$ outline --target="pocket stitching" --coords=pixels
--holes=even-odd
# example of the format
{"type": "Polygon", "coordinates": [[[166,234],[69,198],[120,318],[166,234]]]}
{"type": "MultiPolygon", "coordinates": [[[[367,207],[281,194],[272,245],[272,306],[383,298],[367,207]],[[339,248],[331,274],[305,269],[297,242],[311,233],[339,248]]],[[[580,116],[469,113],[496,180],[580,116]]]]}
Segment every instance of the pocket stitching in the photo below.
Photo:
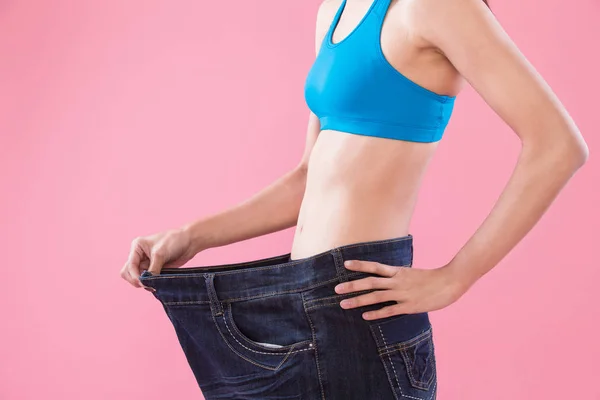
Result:
{"type": "Polygon", "coordinates": [[[392,353],[396,351],[402,351],[419,343],[426,339],[430,336],[429,333],[431,332],[430,328],[425,331],[417,336],[407,341],[394,344],[387,346],[382,347],[379,351],[382,354],[387,354],[392,353]],[[418,339],[418,340],[413,343],[412,341],[418,339]]]}
{"type": "MultiPolygon", "coordinates": [[[[212,317],[216,327],[220,335],[225,343],[230,349],[230,350],[238,356],[254,365],[258,366],[265,369],[272,370],[276,370],[281,364],[281,363],[276,367],[275,368],[260,364],[252,360],[251,360],[240,353],[232,346],[222,332],[214,315],[212,317]]],[[[285,360],[288,357],[284,357],[284,362],[285,360]]]]}
{"type": "MultiPolygon", "coordinates": [[[[384,355],[388,355],[389,364],[392,366],[394,378],[397,384],[397,388],[399,389],[401,397],[406,398],[417,400],[423,400],[423,398],[416,397],[403,393],[402,386],[399,381],[397,373],[390,355],[392,351],[384,353],[380,353],[380,356],[384,355]]],[[[383,333],[380,326],[377,326],[380,332],[382,340],[383,340],[384,348],[393,347],[393,345],[388,346],[383,333]]],[[[428,400],[432,400],[436,392],[437,381],[435,381],[434,385],[431,389],[432,393],[428,400]]],[[[389,374],[388,369],[384,361],[384,367],[388,375],[388,381],[389,379],[389,374]]],[[[401,343],[405,344],[415,339],[416,337],[401,343]]],[[[431,332],[431,327],[426,331],[424,332],[431,332]]],[[[397,397],[396,392],[394,389],[394,396],[397,397]]],[[[409,370],[408,366],[406,364],[406,369],[409,370]]],[[[431,379],[435,376],[434,372],[431,379]]],[[[420,336],[424,334],[423,333],[418,335],[420,336]]]]}
{"type": "MultiPolygon", "coordinates": [[[[263,352],[251,349],[245,346],[239,342],[238,338],[242,339],[250,344],[259,348],[263,348],[264,347],[244,335],[239,329],[235,323],[233,316],[231,306],[229,302],[227,308],[229,320],[231,325],[231,330],[227,321],[227,316],[224,316],[225,325],[234,339],[243,346],[250,350],[258,353],[280,355],[285,354],[285,352],[301,345],[312,342],[312,339],[304,340],[293,344],[287,345],[277,348],[264,348],[268,352],[263,352]],[[238,337],[232,332],[233,329],[236,332],[238,337]]],[[[299,350],[297,351],[311,350],[309,349],[305,349],[303,350],[299,350]]]]}
{"type": "MultiPolygon", "coordinates": [[[[428,382],[423,382],[417,379],[413,376],[411,368],[409,366],[411,365],[410,358],[406,350],[410,347],[415,346],[419,343],[427,340],[432,336],[428,334],[422,339],[415,343],[400,350],[400,354],[401,354],[406,366],[407,371],[412,384],[417,387],[424,390],[429,390],[429,387],[435,376],[435,370],[432,374],[428,382]]],[[[431,357],[433,349],[430,343],[429,348],[429,352],[427,357],[428,361],[431,357]]],[[[432,358],[430,362],[434,362],[432,358]]],[[[430,330],[426,331],[430,333],[430,330]]]]}
{"type": "MultiPolygon", "coordinates": [[[[241,358],[255,365],[265,369],[271,370],[275,370],[279,369],[292,353],[293,354],[304,351],[311,350],[311,348],[293,351],[291,350],[285,355],[280,363],[276,367],[272,367],[261,364],[246,357],[233,347],[223,333],[216,320],[216,316],[212,315],[213,320],[218,331],[220,335],[225,343],[230,349],[234,353],[241,358]]],[[[277,354],[257,351],[249,348],[240,343],[236,338],[232,336],[241,346],[249,350],[254,352],[259,353],[270,355],[277,355],[282,356],[283,354],[277,354]]]]}

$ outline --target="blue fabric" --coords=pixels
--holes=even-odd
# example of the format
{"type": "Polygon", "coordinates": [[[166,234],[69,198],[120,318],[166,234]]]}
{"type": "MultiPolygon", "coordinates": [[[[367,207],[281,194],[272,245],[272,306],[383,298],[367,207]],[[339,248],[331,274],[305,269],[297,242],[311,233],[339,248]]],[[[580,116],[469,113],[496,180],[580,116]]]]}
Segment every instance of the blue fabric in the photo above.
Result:
{"type": "MultiPolygon", "coordinates": [[[[373,320],[365,320],[361,314],[398,303],[392,300],[346,309],[340,306],[340,300],[376,291],[370,290],[337,294],[334,289],[337,284],[380,275],[344,268],[344,260],[360,260],[377,262],[398,268],[413,268],[413,235],[405,236],[346,244],[307,257],[292,259],[290,253],[226,264],[162,269],[158,276],[143,271],[139,280],[158,300],[172,324],[187,361],[206,400],[323,400],[356,400],[437,399],[437,377],[434,329],[427,312],[394,315],[373,320]]],[[[141,348],[148,353],[155,348],[141,348]]]]}
{"type": "Polygon", "coordinates": [[[374,0],[368,11],[352,32],[338,43],[332,43],[332,35],[348,0],[343,0],[324,38],[318,54],[307,76],[304,89],[306,102],[311,111],[318,116],[321,124],[321,130],[331,129],[356,134],[419,142],[432,142],[440,140],[451,116],[456,96],[438,94],[414,82],[395,69],[388,61],[382,52],[380,38],[382,24],[391,0],[374,0]]]}

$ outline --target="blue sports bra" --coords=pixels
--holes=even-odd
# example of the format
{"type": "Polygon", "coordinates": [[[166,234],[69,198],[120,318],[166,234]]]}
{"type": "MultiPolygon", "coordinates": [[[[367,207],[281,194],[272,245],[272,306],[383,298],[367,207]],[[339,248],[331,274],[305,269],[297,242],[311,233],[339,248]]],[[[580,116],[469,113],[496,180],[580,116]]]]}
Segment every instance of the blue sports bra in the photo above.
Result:
{"type": "Polygon", "coordinates": [[[331,129],[356,134],[419,142],[432,142],[440,140],[452,113],[456,96],[441,95],[423,87],[403,75],[388,62],[381,49],[380,36],[382,24],[391,0],[375,0],[354,30],[338,43],[332,43],[332,35],[348,0],[343,0],[324,38],[316,58],[306,78],[304,90],[305,100],[309,108],[320,120],[321,130],[331,129]]]}

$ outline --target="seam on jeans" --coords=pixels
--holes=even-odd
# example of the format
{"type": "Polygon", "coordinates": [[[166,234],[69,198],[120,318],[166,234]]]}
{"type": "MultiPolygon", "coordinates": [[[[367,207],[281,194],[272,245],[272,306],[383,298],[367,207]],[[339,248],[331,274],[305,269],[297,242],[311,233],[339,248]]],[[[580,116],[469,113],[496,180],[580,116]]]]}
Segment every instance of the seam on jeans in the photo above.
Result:
{"type": "Polygon", "coordinates": [[[332,306],[333,306],[339,303],[336,302],[328,302],[326,303],[317,305],[309,307],[307,307],[307,310],[311,310],[323,307],[332,306]]]}
{"type": "MultiPolygon", "coordinates": [[[[397,371],[396,371],[389,352],[385,354],[387,354],[390,363],[394,372],[394,377],[397,383],[398,387],[400,391],[400,395],[405,398],[409,398],[415,400],[423,400],[423,398],[413,396],[406,394],[403,393],[402,386],[399,381],[398,378],[397,371]]],[[[379,325],[378,327],[384,344],[387,348],[387,344],[386,342],[385,337],[379,325]]],[[[406,366],[407,371],[409,370],[408,366],[406,366]]],[[[431,397],[428,399],[431,400],[431,397]]],[[[385,367],[385,362],[384,365],[385,367]]]]}
{"type": "MultiPolygon", "coordinates": [[[[318,304],[307,306],[307,310],[311,310],[317,308],[328,306],[337,305],[339,304],[339,300],[343,298],[350,298],[355,297],[360,295],[374,292],[376,290],[371,289],[367,290],[359,291],[346,294],[338,294],[340,295],[329,297],[331,298],[316,299],[318,302],[318,304]]],[[[312,302],[315,303],[315,301],[312,302]]]]}
{"type": "MultiPolygon", "coordinates": [[[[223,334],[216,320],[216,318],[213,314],[213,320],[218,331],[222,338],[226,344],[236,355],[249,362],[261,368],[274,371],[280,368],[280,367],[287,359],[291,354],[297,353],[303,351],[311,350],[311,348],[304,349],[302,350],[290,351],[286,354],[282,360],[276,367],[272,367],[261,364],[254,361],[248,358],[231,346],[227,339],[223,334]]],[[[265,354],[281,356],[281,354],[263,353],[265,354]]],[[[260,352],[254,351],[260,353],[260,352]]]]}
{"type": "MultiPolygon", "coordinates": [[[[395,379],[397,383],[399,388],[401,387],[400,383],[397,376],[397,373],[394,366],[390,356],[388,353],[388,357],[390,364],[392,367],[394,373],[393,374],[395,379]]],[[[384,336],[380,326],[378,326],[382,339],[384,343],[384,346],[387,346],[387,344],[384,336]]],[[[402,390],[400,389],[402,396],[402,390]]]]}
{"type": "Polygon", "coordinates": [[[271,370],[275,370],[278,368],[275,368],[263,365],[253,361],[243,355],[233,348],[223,334],[216,320],[216,317],[211,313],[213,320],[218,331],[226,345],[230,348],[230,350],[243,359],[255,365],[264,369],[271,370]]]}
{"type": "MultiPolygon", "coordinates": [[[[424,382],[417,379],[413,376],[412,372],[412,368],[407,367],[412,363],[405,349],[401,349],[400,353],[406,364],[409,377],[415,383],[414,385],[423,390],[428,390],[428,386],[431,385],[433,378],[434,374],[433,373],[428,382],[424,382]]],[[[427,358],[429,360],[432,354],[432,346],[429,346],[429,352],[427,358]]],[[[428,339],[430,337],[427,337],[410,346],[414,346],[419,343],[428,339]]]]}
{"type": "MultiPolygon", "coordinates": [[[[381,360],[385,370],[386,374],[387,375],[389,384],[395,399],[399,400],[398,395],[393,382],[392,380],[392,376],[386,363],[380,355],[380,360],[381,360]]],[[[376,334],[374,334],[375,338],[376,338],[376,342],[380,342],[379,341],[376,334]]],[[[373,328],[373,326],[370,327],[373,333],[374,333],[373,328]]]]}
{"type": "Polygon", "coordinates": [[[326,400],[324,390],[323,384],[323,380],[321,374],[318,359],[318,354],[316,337],[314,327],[311,319],[307,310],[306,305],[304,298],[304,293],[302,293],[301,296],[303,303],[303,307],[310,326],[313,338],[313,343],[314,341],[313,347],[315,351],[315,360],[316,364],[319,383],[321,394],[321,399],[326,400]]]}
{"type": "MultiPolygon", "coordinates": [[[[386,372],[387,378],[388,376],[388,381],[391,387],[391,389],[395,399],[398,400],[399,400],[398,394],[396,388],[395,390],[394,384],[391,378],[392,375],[389,370],[386,363],[384,362],[383,361],[383,365],[386,372]]],[[[393,377],[397,379],[395,376],[393,377]]]]}
{"type": "Polygon", "coordinates": [[[402,350],[413,346],[428,338],[432,328],[428,328],[427,330],[410,339],[409,340],[393,344],[387,345],[379,349],[379,353],[386,353],[387,351],[392,349],[397,350],[402,350]]]}
{"type": "MultiPolygon", "coordinates": [[[[255,346],[259,346],[251,340],[244,335],[237,327],[234,321],[230,302],[227,307],[228,307],[228,312],[224,317],[225,324],[230,333],[234,336],[232,331],[236,332],[238,337],[251,345],[255,346]],[[229,316],[230,323],[231,329],[227,323],[227,316],[229,316]]],[[[274,352],[267,352],[267,354],[277,354],[276,351],[280,351],[280,354],[284,354],[287,350],[293,350],[294,347],[298,347],[304,344],[312,343],[312,339],[308,339],[310,340],[305,340],[288,345],[282,346],[279,348],[273,348],[274,352]]],[[[260,352],[250,349],[248,349],[256,352],[260,352]]],[[[240,342],[235,338],[238,343],[240,342]]],[[[303,349],[298,351],[304,351],[303,349]]]]}
{"type": "Polygon", "coordinates": [[[202,304],[210,304],[210,301],[183,301],[169,302],[165,301],[164,304],[167,305],[173,306],[180,305],[202,304]]]}
{"type": "MultiPolygon", "coordinates": [[[[369,291],[377,290],[375,289],[364,289],[366,290],[359,291],[349,292],[326,297],[319,298],[315,299],[307,300],[307,304],[313,303],[316,302],[327,299],[339,297],[349,295],[355,295],[359,293],[366,293],[369,291]]],[[[347,274],[347,276],[352,277],[357,276],[361,274],[365,274],[365,272],[361,271],[354,271],[352,272],[347,274]]],[[[407,267],[411,264],[405,264],[407,265],[397,266],[394,267],[399,268],[407,267]]],[[[332,280],[326,282],[327,284],[338,279],[332,279],[332,280]]]]}
{"type": "MultiPolygon", "coordinates": [[[[326,285],[339,279],[334,278],[326,281],[321,281],[317,283],[310,286],[295,289],[291,289],[286,291],[273,292],[266,294],[228,299],[220,300],[224,303],[238,301],[255,299],[268,297],[275,296],[281,294],[295,293],[304,291],[312,289],[317,287],[326,285]]],[[[171,302],[165,301],[164,304],[169,305],[201,304],[208,304],[211,302],[208,300],[206,301],[181,301],[171,302]]],[[[346,276],[353,277],[363,274],[365,273],[361,271],[357,271],[349,274],[346,276]]]]}
{"type": "Polygon", "coordinates": [[[420,343],[423,341],[427,340],[427,336],[418,341],[407,346],[395,345],[390,345],[383,349],[379,350],[379,354],[383,355],[388,354],[395,353],[393,352],[403,351],[420,343]]]}
{"type": "MultiPolygon", "coordinates": [[[[259,298],[263,297],[267,297],[275,295],[282,294],[300,292],[312,289],[318,287],[323,286],[328,284],[339,280],[338,277],[325,281],[321,281],[312,285],[303,288],[291,289],[286,291],[272,292],[268,294],[264,295],[252,296],[239,298],[229,299],[223,301],[227,302],[259,298]]],[[[357,271],[353,272],[351,276],[357,276],[365,273],[361,271],[357,271]]]]}
{"type": "Polygon", "coordinates": [[[432,393],[428,400],[432,400],[436,394],[437,378],[434,382],[434,385],[432,389],[432,393]]]}
{"type": "Polygon", "coordinates": [[[365,294],[374,291],[378,289],[363,289],[365,290],[343,293],[334,295],[315,299],[307,300],[307,304],[311,304],[317,302],[319,302],[325,300],[336,300],[345,296],[347,296],[351,297],[360,294],[365,294]]]}
{"type": "Polygon", "coordinates": [[[269,355],[274,356],[281,356],[286,353],[286,358],[289,354],[290,353],[294,353],[303,351],[310,350],[310,348],[299,350],[292,351],[294,347],[298,347],[298,344],[294,344],[287,353],[281,352],[280,353],[274,352],[265,352],[252,349],[248,347],[239,341],[231,331],[228,324],[227,323],[226,318],[223,317],[223,320],[227,329],[234,340],[243,347],[248,350],[256,353],[269,355]]]}
{"type": "MultiPolygon", "coordinates": [[[[396,238],[385,240],[378,240],[363,242],[335,247],[326,251],[316,254],[312,256],[290,261],[272,266],[257,267],[252,269],[253,271],[287,267],[303,262],[310,261],[327,254],[335,250],[341,250],[353,248],[361,246],[365,246],[365,250],[369,248],[369,246],[376,246],[380,244],[385,244],[393,242],[402,242],[410,239],[413,237],[408,235],[400,238],[396,238]]],[[[190,272],[190,274],[175,275],[171,276],[159,275],[151,276],[142,278],[147,280],[162,279],[185,278],[203,273],[202,268],[210,269],[211,265],[204,267],[193,267],[195,272],[190,272]]],[[[269,258],[239,263],[221,265],[220,267],[233,267],[237,265],[241,267],[248,266],[265,261],[271,260],[288,255],[291,253],[289,253],[269,258]]],[[[241,270],[225,271],[210,271],[210,273],[214,273],[218,275],[232,274],[237,273],[247,272],[247,270],[242,268],[241,270]]],[[[369,254],[367,251],[365,254],[369,254]]]]}

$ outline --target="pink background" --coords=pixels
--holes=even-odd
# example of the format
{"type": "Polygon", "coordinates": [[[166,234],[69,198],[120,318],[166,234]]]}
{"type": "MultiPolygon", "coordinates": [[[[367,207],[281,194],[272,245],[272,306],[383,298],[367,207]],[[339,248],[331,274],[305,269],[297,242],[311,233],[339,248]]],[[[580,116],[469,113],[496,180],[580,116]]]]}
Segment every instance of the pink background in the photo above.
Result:
{"type": "MultiPolygon", "coordinates": [[[[297,164],[303,150],[308,112],[303,97],[304,78],[314,57],[314,26],[318,2],[264,0],[260,2],[68,0],[0,2],[0,139],[2,277],[0,351],[0,400],[43,399],[200,399],[200,393],[170,324],[159,303],[146,291],[133,288],[118,276],[134,236],[154,233],[229,207],[262,189],[297,164]]],[[[598,105],[600,59],[597,54],[600,6],[594,0],[493,2],[495,13],[517,44],[555,90],[579,126],[592,152],[588,162],[574,177],[534,230],[495,268],[454,305],[430,314],[435,328],[440,400],[600,399],[597,377],[600,352],[598,319],[600,166],[595,154],[600,124],[598,105]]],[[[455,113],[425,180],[411,230],[415,238],[415,267],[434,268],[448,261],[487,215],[514,167],[519,148],[518,138],[471,89],[467,87],[457,100],[455,113]]],[[[189,265],[231,262],[286,253],[290,248],[293,230],[288,230],[200,253],[189,265]]]]}

